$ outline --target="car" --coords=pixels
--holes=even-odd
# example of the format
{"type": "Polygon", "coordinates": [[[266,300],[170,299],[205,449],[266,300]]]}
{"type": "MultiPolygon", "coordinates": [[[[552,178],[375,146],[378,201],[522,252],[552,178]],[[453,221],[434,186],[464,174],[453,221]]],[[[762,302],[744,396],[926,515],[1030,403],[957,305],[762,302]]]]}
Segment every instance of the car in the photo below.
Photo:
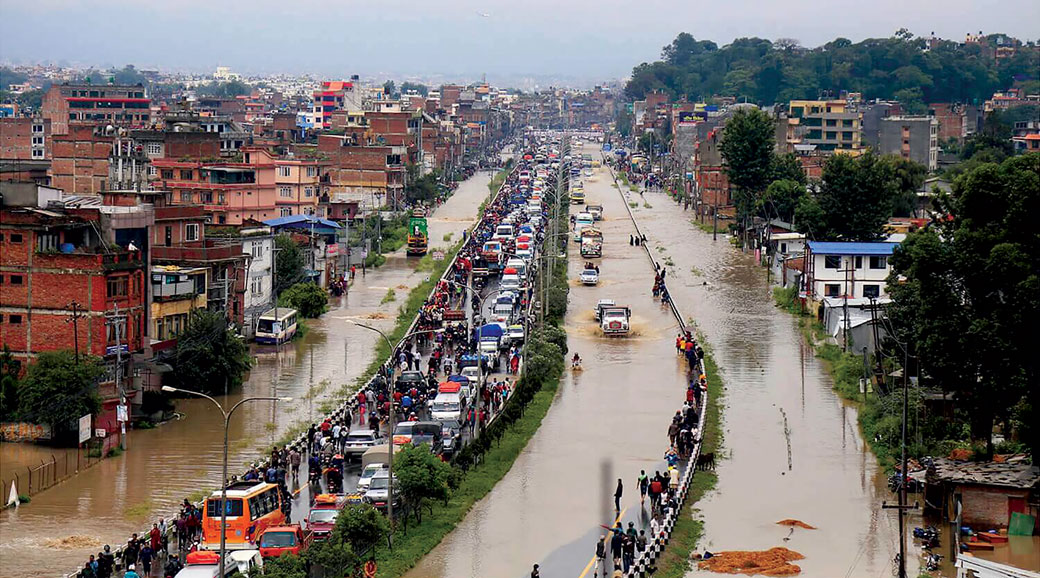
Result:
{"type": "Polygon", "coordinates": [[[510,345],[518,345],[523,343],[525,339],[525,331],[523,325],[515,324],[509,326],[507,335],[509,336],[509,341],[510,345]]]}
{"type": "Polygon", "coordinates": [[[422,372],[418,371],[403,371],[396,381],[395,384],[398,391],[405,392],[414,387],[422,387],[425,383],[425,378],[422,372]]]}
{"type": "Polygon", "coordinates": [[[476,383],[480,378],[480,370],[478,366],[474,365],[462,369],[460,374],[468,378],[472,383],[476,383]]]}
{"type": "Polygon", "coordinates": [[[593,176],[593,170],[590,168],[586,168],[583,172],[584,176],[589,177],[593,176]]]}
{"type": "Polygon", "coordinates": [[[368,429],[358,429],[349,432],[346,437],[343,455],[347,458],[360,458],[367,450],[376,445],[380,444],[382,440],[374,430],[368,429]]]}
{"type": "MultiPolygon", "coordinates": [[[[364,501],[381,510],[386,508],[389,495],[390,476],[388,471],[380,471],[372,479],[368,490],[364,495],[364,501]]],[[[399,485],[395,483],[393,491],[393,497],[395,506],[400,502],[399,485]]]]}
{"type": "Polygon", "coordinates": [[[595,319],[598,323],[601,319],[602,310],[607,307],[612,307],[616,305],[615,301],[611,299],[601,299],[597,302],[594,314],[595,319]]]}
{"type": "Polygon", "coordinates": [[[599,281],[599,273],[594,269],[586,269],[581,272],[580,276],[580,280],[583,285],[597,285],[599,281]]]}
{"type": "Polygon", "coordinates": [[[328,537],[334,526],[342,507],[334,507],[327,505],[317,504],[311,509],[305,521],[307,530],[312,533],[315,540],[323,540],[328,537]]]}
{"type": "MultiPolygon", "coordinates": [[[[187,553],[185,560],[186,565],[176,574],[174,578],[217,578],[219,574],[219,562],[220,556],[217,552],[210,550],[197,550],[187,553]]],[[[263,559],[259,550],[248,549],[246,550],[230,550],[225,557],[225,576],[231,576],[237,573],[242,576],[258,574],[263,567],[263,559]]]]}
{"type": "Polygon", "coordinates": [[[363,495],[368,489],[373,476],[380,471],[384,471],[388,469],[387,464],[378,462],[365,465],[362,469],[356,487],[356,492],[363,495]]]}
{"type": "Polygon", "coordinates": [[[442,455],[449,456],[459,449],[461,442],[461,436],[462,424],[460,420],[450,419],[446,420],[439,420],[442,428],[441,438],[442,442],[442,455]]]}
{"type": "Polygon", "coordinates": [[[412,443],[412,430],[416,422],[408,421],[404,421],[402,422],[398,422],[395,426],[392,438],[394,446],[405,445],[412,443]]]}

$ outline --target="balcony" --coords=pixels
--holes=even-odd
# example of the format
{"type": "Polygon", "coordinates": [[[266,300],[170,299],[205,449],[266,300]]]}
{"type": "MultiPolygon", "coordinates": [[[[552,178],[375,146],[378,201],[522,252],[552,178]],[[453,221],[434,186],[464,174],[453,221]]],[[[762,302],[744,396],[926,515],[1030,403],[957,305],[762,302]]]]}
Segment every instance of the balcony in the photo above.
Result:
{"type": "Polygon", "coordinates": [[[152,283],[152,296],[155,301],[172,301],[184,299],[191,299],[204,293],[205,280],[203,275],[202,283],[200,284],[190,277],[186,281],[182,281],[171,283],[152,283]]]}
{"type": "Polygon", "coordinates": [[[207,240],[200,243],[189,243],[176,246],[166,247],[153,247],[153,260],[157,262],[180,263],[209,263],[244,259],[245,255],[241,243],[233,244],[217,244],[217,240],[207,240]]]}

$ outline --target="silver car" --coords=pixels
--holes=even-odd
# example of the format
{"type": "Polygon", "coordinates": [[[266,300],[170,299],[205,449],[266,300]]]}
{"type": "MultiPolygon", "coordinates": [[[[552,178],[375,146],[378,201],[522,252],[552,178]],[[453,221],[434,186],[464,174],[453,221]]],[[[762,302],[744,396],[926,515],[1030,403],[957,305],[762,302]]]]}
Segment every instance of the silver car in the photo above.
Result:
{"type": "Polygon", "coordinates": [[[346,438],[344,453],[345,457],[350,458],[354,457],[359,458],[368,450],[382,441],[375,431],[370,429],[360,429],[349,432],[346,438]]]}

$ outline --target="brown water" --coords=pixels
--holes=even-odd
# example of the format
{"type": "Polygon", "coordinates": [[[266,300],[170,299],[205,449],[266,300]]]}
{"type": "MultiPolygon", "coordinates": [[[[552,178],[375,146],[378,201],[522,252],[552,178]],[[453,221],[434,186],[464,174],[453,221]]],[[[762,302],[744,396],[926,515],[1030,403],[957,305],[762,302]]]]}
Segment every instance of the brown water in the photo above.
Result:
{"type": "MultiPolygon", "coordinates": [[[[79,568],[90,553],[97,553],[99,546],[59,549],[44,546],[47,541],[80,534],[116,546],[160,517],[172,515],[183,498],[218,486],[221,474],[223,419],[207,400],[187,399],[177,402],[183,417],[152,430],[133,431],[126,454],[108,459],[59,486],[32,497],[31,504],[0,513],[0,576],[57,575],[79,568]]],[[[402,252],[389,256],[385,266],[358,276],[349,293],[330,302],[330,311],[320,319],[308,321],[305,338],[280,347],[254,347],[256,363],[241,390],[219,401],[229,406],[246,396],[294,396],[292,403],[251,402],[240,407],[231,421],[229,468],[232,473],[242,471],[245,464],[257,458],[294,423],[316,419],[321,402],[342,385],[350,383],[370,364],[378,334],[348,324],[346,319],[360,319],[388,332],[409,289],[429,275],[413,270],[416,260],[405,258],[402,252]],[[397,301],[381,304],[388,288],[395,288],[397,301]],[[321,381],[330,380],[322,391],[321,381]]],[[[431,247],[447,246],[442,237],[451,232],[453,242],[475,221],[479,204],[487,195],[488,172],[483,172],[462,183],[454,195],[430,217],[431,247]]],[[[5,477],[9,464],[30,462],[51,451],[19,444],[3,444],[0,451],[5,477]]]]}
{"type": "MultiPolygon", "coordinates": [[[[675,263],[667,266],[670,291],[683,313],[696,320],[722,369],[728,387],[724,401],[725,457],[718,464],[719,488],[700,504],[707,529],[702,546],[711,550],[754,549],[787,546],[807,556],[801,564],[805,576],[887,576],[896,547],[896,522],[892,512],[880,509],[882,499],[890,499],[883,474],[858,433],[855,410],[838,399],[821,364],[812,356],[793,318],[772,306],[764,272],[722,238],[717,243],[689,223],[690,216],[661,194],[647,193],[647,209],[638,193],[628,194],[656,259],[675,263]],[[820,528],[814,531],[797,531],[785,542],[789,531],[774,522],[795,517],[820,528]],[[790,468],[782,415],[786,414],[791,441],[790,468]]],[[[583,576],[602,525],[613,519],[613,505],[609,503],[616,477],[625,478],[626,494],[622,507],[640,509],[632,491],[639,468],[657,469],[669,417],[681,400],[681,373],[673,353],[676,323],[660,306],[649,301],[653,275],[641,250],[628,245],[629,223],[623,201],[604,169],[585,184],[589,201],[605,205],[603,283],[597,288],[572,287],[567,324],[570,346],[586,359],[583,373],[567,376],[541,427],[503,480],[409,576],[522,576],[537,562],[545,576],[583,576]],[[626,339],[600,339],[588,313],[598,298],[612,298],[633,308],[634,320],[643,335],[626,339]]],[[[572,249],[571,275],[579,260],[572,249]]]]}

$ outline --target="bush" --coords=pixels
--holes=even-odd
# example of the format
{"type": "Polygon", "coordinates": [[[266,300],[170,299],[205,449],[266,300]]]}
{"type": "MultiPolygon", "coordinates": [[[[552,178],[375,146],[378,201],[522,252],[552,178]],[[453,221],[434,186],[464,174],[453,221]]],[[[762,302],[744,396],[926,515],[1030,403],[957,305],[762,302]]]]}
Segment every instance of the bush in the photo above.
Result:
{"type": "Polygon", "coordinates": [[[294,284],[285,292],[279,296],[279,305],[296,309],[304,318],[316,318],[327,311],[328,295],[326,291],[314,283],[308,282],[294,284]]]}

